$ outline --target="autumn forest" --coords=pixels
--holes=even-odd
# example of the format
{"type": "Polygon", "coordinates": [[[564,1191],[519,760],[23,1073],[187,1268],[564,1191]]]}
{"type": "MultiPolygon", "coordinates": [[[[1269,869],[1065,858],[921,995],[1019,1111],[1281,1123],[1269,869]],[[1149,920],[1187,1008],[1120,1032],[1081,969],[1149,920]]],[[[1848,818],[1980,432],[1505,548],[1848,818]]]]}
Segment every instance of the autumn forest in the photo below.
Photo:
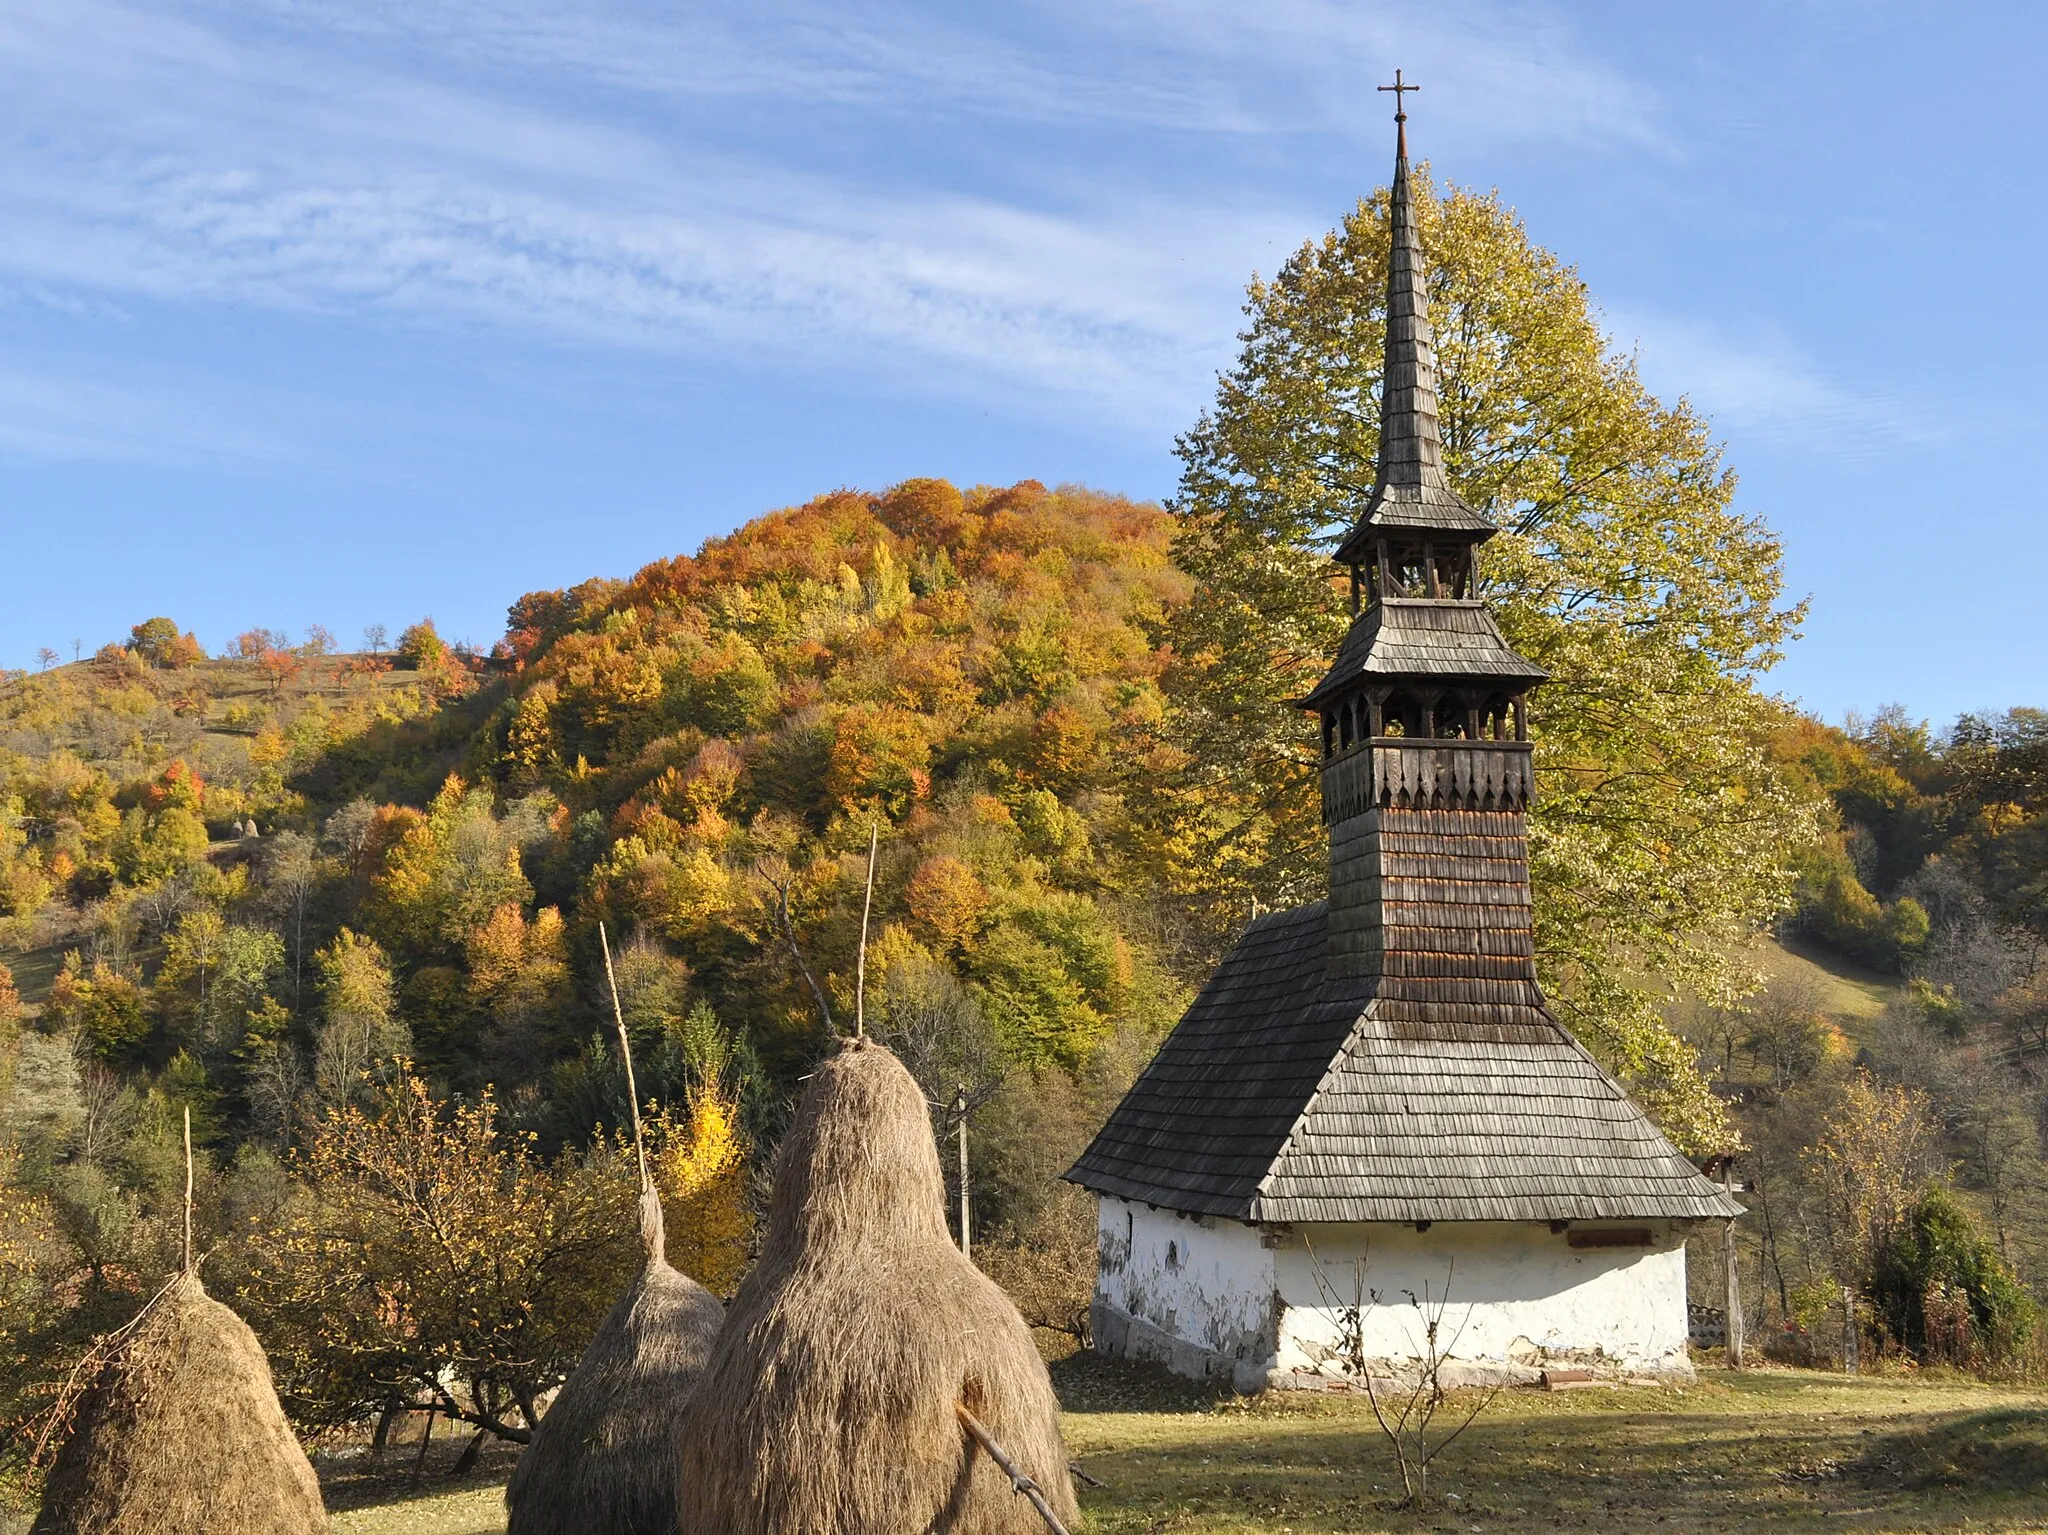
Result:
{"type": "MultiPolygon", "coordinates": [[[[247,633],[213,656],[171,616],[146,615],[95,653],[0,679],[0,1408],[5,1479],[30,1479],[54,1384],[178,1264],[188,1110],[209,1282],[258,1328],[295,1419],[352,1423],[425,1393],[483,1437],[522,1437],[635,1265],[630,1109],[612,999],[630,1037],[677,1265],[728,1294],[748,1264],[768,1164],[797,1086],[834,1038],[859,1026],[889,1041],[920,1081],[942,1137],[966,1123],[977,1256],[1051,1341],[1084,1335],[1095,1242],[1086,1199],[1058,1179],[1233,938],[1256,913],[1321,895],[1314,725],[1292,707],[1349,622],[1327,555],[1347,487],[1371,482],[1385,204],[1372,201],[1250,293],[1242,357],[1181,443],[1182,493],[1167,507],[1074,486],[957,487],[937,478],[819,496],[641,570],[519,596],[487,654],[447,646],[428,618],[345,651],[324,631],[247,633]]],[[[1771,1212],[1743,1225],[1755,1333],[1791,1357],[1824,1354],[1822,1315],[1849,1284],[1873,1349],[1992,1373],[2041,1371],[2048,1262],[2048,880],[2048,715],[2034,709],[1928,724],[1894,711],[1827,724],[1771,691],[1769,669],[1800,626],[1769,528],[1743,513],[1705,422],[1654,397],[1605,343],[1576,280],[1491,197],[1426,187],[1420,210],[1437,273],[1447,459],[1463,493],[1502,523],[1484,569],[1504,633],[1555,678],[1533,701],[1539,803],[1530,817],[1541,965],[1561,1016],[1693,1156],[1728,1152],[1771,1212]]]]}

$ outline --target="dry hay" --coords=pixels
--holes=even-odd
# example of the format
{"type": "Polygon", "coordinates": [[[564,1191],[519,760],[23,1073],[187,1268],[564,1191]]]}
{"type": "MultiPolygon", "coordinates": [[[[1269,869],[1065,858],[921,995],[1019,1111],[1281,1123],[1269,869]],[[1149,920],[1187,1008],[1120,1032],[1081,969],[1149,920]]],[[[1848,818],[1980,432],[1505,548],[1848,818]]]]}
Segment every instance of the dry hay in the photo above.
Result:
{"type": "Polygon", "coordinates": [[[196,1274],[188,1271],[169,1287],[99,1372],[79,1402],[71,1434],[55,1460],[33,1535],[324,1535],[328,1525],[317,1480],[279,1405],[266,1357],[253,1331],[231,1309],[207,1296],[196,1274]]]}
{"type": "Polygon", "coordinates": [[[602,1324],[522,1454],[505,1492],[509,1515],[507,1535],[668,1535],[675,1529],[675,1445],[677,1420],[687,1391],[702,1370],[723,1319],[723,1308],[707,1290],[665,1262],[660,1199],[649,1189],[641,1200],[642,1234],[649,1251],[648,1263],[602,1324]]]}
{"type": "Polygon", "coordinates": [[[678,1529],[686,1535],[1044,1535],[1039,1516],[965,1433],[954,1409],[964,1402],[1067,1520],[1075,1509],[1056,1399],[1026,1325],[1005,1295],[954,1248],[945,1226],[943,1181],[924,1099],[908,1071],[885,1048],[856,1039],[815,1073],[780,1153],[763,1256],[743,1284],[682,1420],[678,1529]]]}

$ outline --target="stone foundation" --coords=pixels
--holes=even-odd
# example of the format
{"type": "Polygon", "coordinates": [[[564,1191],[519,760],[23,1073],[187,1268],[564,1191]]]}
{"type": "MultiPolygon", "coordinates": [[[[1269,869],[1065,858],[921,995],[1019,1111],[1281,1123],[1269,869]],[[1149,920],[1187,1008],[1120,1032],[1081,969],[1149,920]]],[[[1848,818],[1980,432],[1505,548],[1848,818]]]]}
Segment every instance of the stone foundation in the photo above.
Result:
{"type": "Polygon", "coordinates": [[[1236,1391],[1250,1395],[1270,1388],[1279,1372],[1275,1357],[1256,1360],[1237,1359],[1174,1336],[1147,1320],[1131,1316],[1098,1296],[1091,1304],[1090,1313],[1094,1349],[1105,1356],[1157,1363],[1186,1378],[1229,1380],[1236,1391]]]}

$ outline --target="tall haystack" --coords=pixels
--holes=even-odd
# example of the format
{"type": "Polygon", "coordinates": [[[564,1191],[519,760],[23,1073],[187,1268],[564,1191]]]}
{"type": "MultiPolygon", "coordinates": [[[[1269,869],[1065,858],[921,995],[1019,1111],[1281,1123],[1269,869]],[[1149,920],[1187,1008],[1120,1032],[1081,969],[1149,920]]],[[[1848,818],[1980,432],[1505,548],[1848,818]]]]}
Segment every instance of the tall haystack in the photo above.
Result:
{"type": "Polygon", "coordinates": [[[1055,1397],[1026,1325],[1005,1295],[954,1248],[947,1233],[940,1167],[923,1096],[909,1073],[888,1050],[857,1037],[814,1074],[779,1157],[764,1252],[741,1288],[682,1418],[679,1535],[1044,1535],[1040,1516],[963,1426],[957,1410],[964,1406],[1040,1489],[1056,1515],[1071,1520],[1074,1505],[1055,1397]]]}
{"type": "Polygon", "coordinates": [[[229,1308],[207,1296],[195,1271],[188,1267],[119,1343],[79,1401],[71,1435],[57,1456],[32,1535],[322,1535],[329,1528],[316,1478],[279,1405],[266,1356],[252,1330],[229,1308]]]}
{"type": "Polygon", "coordinates": [[[675,1528],[677,1420],[686,1396],[704,1366],[725,1315],[715,1296],[664,1261],[662,1207],[650,1186],[640,1196],[641,1230],[648,1252],[647,1264],[603,1323],[536,1430],[506,1488],[508,1535],[671,1535],[675,1528]]]}

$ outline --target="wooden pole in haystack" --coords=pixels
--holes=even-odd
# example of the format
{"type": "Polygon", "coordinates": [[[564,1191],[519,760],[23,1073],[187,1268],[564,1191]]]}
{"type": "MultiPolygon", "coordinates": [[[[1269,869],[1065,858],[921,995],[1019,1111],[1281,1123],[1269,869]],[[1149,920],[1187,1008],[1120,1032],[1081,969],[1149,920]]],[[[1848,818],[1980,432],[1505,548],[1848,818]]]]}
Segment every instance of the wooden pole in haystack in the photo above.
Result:
{"type": "Polygon", "coordinates": [[[878,823],[871,823],[871,840],[866,873],[866,881],[857,965],[856,984],[856,1017],[855,1038],[864,1037],[864,994],[865,962],[878,844],[878,823]]]}
{"type": "Polygon", "coordinates": [[[193,1264],[193,1196],[194,1184],[190,1105],[186,1104],[183,1111],[183,1133],[185,1172],[185,1183],[183,1221],[183,1251],[182,1272],[190,1274],[193,1264]]]}
{"type": "Polygon", "coordinates": [[[963,1256],[971,1256],[969,1170],[968,1105],[967,1084],[961,1083],[958,1088],[956,1107],[958,1119],[959,1223],[960,1247],[963,1256]]]}
{"type": "Polygon", "coordinates": [[[760,1258],[742,1285],[677,1432],[679,1487],[675,1535],[800,1535],[951,1528],[986,1535],[1038,1533],[1077,1519],[1056,1395],[1030,1331],[1010,1298],[960,1254],[951,1225],[932,1105],[906,1066],[875,1040],[849,1039],[813,1071],[780,1145],[760,1258]],[[1022,1498],[1019,1476],[1032,1478],[1043,1501],[1022,1498]]]}
{"type": "Polygon", "coordinates": [[[643,1193],[651,1186],[629,1036],[624,1022],[605,925],[599,922],[600,938],[616,1025],[621,1043],[622,1056],[628,1089],[632,1124],[641,1189],[643,1193]]]}
{"type": "Polygon", "coordinates": [[[955,1412],[963,1427],[1010,1479],[1014,1491],[1027,1498],[1053,1535],[1070,1535],[1049,1505],[1041,1488],[1031,1477],[1021,1471],[1010,1457],[992,1437],[987,1429],[963,1403],[955,1403],[955,1412]]]}
{"type": "Polygon", "coordinates": [[[101,1535],[159,1535],[163,1531],[247,1530],[268,1535],[313,1535],[329,1528],[316,1475],[284,1416],[261,1345],[249,1327],[227,1307],[207,1296],[198,1274],[194,1237],[195,1171],[189,1104],[181,1112],[185,1177],[180,1270],[122,1327],[96,1340],[77,1363],[45,1414],[27,1464],[49,1472],[34,1530],[39,1535],[91,1530],[101,1535]],[[59,1445],[52,1461],[43,1458],[54,1442],[59,1445]]]}
{"type": "Polygon", "coordinates": [[[667,1263],[661,1201],[650,1166],[629,1031],[625,1023],[607,929],[599,923],[600,940],[628,1092],[640,1186],[638,1205],[645,1264],[605,1319],[539,1423],[506,1488],[507,1535],[663,1535],[672,1532],[677,1485],[671,1460],[678,1413],[723,1322],[722,1306],[706,1289],[667,1263]]]}

